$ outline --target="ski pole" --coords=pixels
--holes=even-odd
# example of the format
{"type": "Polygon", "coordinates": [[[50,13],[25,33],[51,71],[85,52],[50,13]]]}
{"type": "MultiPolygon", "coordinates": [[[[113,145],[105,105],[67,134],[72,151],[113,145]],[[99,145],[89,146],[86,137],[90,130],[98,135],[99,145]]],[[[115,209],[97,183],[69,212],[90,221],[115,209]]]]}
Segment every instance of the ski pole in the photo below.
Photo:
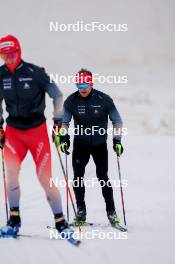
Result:
{"type": "MultiPolygon", "coordinates": [[[[66,183],[66,200],[67,214],[67,219],[69,223],[69,195],[67,185],[66,183]]],[[[66,168],[66,177],[68,182],[69,182],[68,171],[67,158],[67,154],[65,154],[65,158],[66,168]]]]}
{"type": "MultiPolygon", "coordinates": [[[[68,190],[68,192],[71,202],[75,216],[76,220],[77,219],[77,215],[75,207],[73,200],[73,198],[69,187],[68,180],[66,176],[66,174],[62,160],[61,155],[59,149],[59,147],[55,144],[57,151],[60,163],[64,177],[64,178],[66,182],[66,187],[68,190]]],[[[79,224],[79,229],[81,232],[81,228],[79,224]]]]}
{"type": "Polygon", "coordinates": [[[117,158],[118,170],[119,177],[120,187],[121,196],[122,204],[123,213],[124,221],[125,226],[126,224],[126,219],[125,210],[124,201],[124,197],[122,185],[121,174],[120,164],[119,160],[119,156],[117,154],[117,158]]]}
{"type": "Polygon", "coordinates": [[[3,178],[4,193],[5,202],[6,214],[7,222],[8,220],[8,204],[7,191],[7,187],[6,178],[5,171],[4,158],[3,149],[1,150],[2,158],[2,164],[3,178]]]}

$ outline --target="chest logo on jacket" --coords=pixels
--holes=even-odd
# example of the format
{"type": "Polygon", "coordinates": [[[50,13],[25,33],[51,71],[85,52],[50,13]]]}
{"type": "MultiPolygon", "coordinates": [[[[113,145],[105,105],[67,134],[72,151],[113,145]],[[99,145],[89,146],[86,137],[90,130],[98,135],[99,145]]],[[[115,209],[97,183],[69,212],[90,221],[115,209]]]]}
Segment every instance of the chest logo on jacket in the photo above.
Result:
{"type": "Polygon", "coordinates": [[[86,107],[84,106],[86,105],[78,105],[78,113],[81,114],[85,114],[86,107]]]}
{"type": "Polygon", "coordinates": [[[29,78],[20,77],[19,80],[19,82],[24,82],[22,81],[26,82],[31,81],[34,79],[32,78],[31,78],[27,77],[29,78]]]}
{"type": "Polygon", "coordinates": [[[7,79],[3,79],[3,89],[5,90],[13,88],[12,87],[12,82],[11,78],[5,78],[7,79]]]}
{"type": "Polygon", "coordinates": [[[23,88],[26,89],[30,89],[31,88],[29,84],[27,83],[25,83],[23,88]]]}

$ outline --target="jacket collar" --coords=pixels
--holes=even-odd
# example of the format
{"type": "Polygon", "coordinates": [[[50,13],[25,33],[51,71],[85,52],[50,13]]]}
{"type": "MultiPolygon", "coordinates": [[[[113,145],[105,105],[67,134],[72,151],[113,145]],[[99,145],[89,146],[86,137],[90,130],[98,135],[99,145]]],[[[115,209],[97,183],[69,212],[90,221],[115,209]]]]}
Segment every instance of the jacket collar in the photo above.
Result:
{"type": "MultiPolygon", "coordinates": [[[[23,71],[24,68],[26,63],[22,60],[21,61],[19,65],[18,65],[13,74],[12,72],[13,75],[14,73],[23,71]]],[[[10,70],[8,68],[5,64],[2,66],[2,73],[10,73],[11,74],[10,70]]]]}

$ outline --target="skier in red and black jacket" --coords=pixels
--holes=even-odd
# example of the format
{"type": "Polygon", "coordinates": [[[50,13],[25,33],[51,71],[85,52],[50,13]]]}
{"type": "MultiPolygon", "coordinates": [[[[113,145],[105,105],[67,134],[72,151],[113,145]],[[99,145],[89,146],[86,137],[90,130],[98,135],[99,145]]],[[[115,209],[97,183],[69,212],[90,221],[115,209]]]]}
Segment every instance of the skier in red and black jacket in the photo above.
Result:
{"type": "Polygon", "coordinates": [[[50,80],[44,69],[33,64],[25,62],[21,58],[21,47],[17,38],[13,36],[9,35],[0,39],[0,55],[4,62],[4,65],[0,67],[0,147],[3,151],[6,165],[7,181],[7,191],[10,209],[10,216],[5,230],[8,232],[8,228],[13,228],[14,232],[18,232],[21,222],[19,204],[20,197],[19,174],[21,164],[29,149],[36,165],[36,173],[39,181],[45,192],[54,216],[56,229],[60,232],[65,231],[72,232],[67,223],[64,217],[62,209],[61,196],[56,186],[50,187],[50,178],[52,177],[51,166],[51,152],[46,123],[46,119],[44,115],[45,106],[45,98],[46,92],[53,100],[53,104],[54,110],[53,115],[54,127],[61,128],[62,118],[63,97],[61,92],[54,82],[50,83],[50,80]],[[3,125],[4,121],[3,117],[2,104],[3,99],[5,102],[7,111],[9,115],[6,120],[7,125],[4,133],[3,125]]]}

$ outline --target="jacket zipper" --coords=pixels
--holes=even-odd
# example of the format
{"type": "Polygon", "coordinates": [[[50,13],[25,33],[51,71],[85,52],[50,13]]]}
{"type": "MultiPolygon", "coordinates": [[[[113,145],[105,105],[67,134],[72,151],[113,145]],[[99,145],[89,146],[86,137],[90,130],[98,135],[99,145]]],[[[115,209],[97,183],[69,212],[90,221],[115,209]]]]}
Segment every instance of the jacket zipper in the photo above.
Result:
{"type": "Polygon", "coordinates": [[[14,87],[16,95],[17,103],[17,115],[19,115],[19,98],[18,90],[17,86],[18,88],[17,83],[16,77],[14,72],[13,74],[14,80],[14,87]]]}
{"type": "MultiPolygon", "coordinates": [[[[86,102],[87,109],[88,119],[90,116],[89,105],[89,101],[88,98],[86,102]]],[[[90,145],[92,145],[92,132],[91,130],[90,141],[90,145]]]]}

